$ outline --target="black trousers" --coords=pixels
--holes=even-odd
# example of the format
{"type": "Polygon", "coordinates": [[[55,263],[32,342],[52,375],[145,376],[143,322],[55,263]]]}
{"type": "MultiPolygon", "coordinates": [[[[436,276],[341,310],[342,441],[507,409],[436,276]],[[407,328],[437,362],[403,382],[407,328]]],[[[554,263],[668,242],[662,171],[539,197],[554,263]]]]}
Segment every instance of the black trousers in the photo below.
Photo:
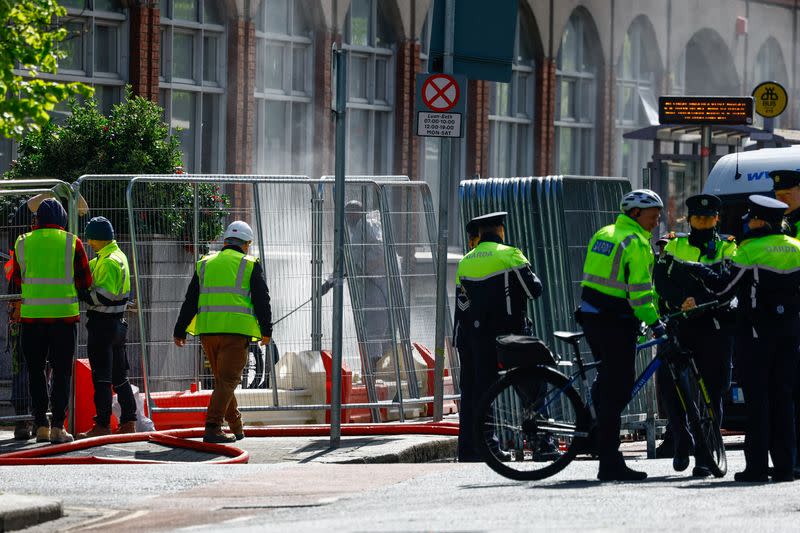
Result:
{"type": "Polygon", "coordinates": [[[768,458],[770,454],[777,475],[789,475],[795,463],[796,449],[794,393],[798,367],[798,345],[800,338],[797,334],[776,333],[753,339],[751,335],[737,335],[736,362],[744,394],[746,414],[745,455],[747,469],[757,474],[766,474],[768,467],[768,458]]]}
{"type": "Polygon", "coordinates": [[[597,416],[596,439],[601,468],[612,468],[620,466],[624,461],[619,449],[620,442],[621,414],[631,399],[631,393],[635,379],[635,356],[640,322],[632,318],[611,316],[594,313],[582,313],[583,329],[595,360],[602,361],[598,368],[596,379],[592,385],[592,399],[597,416]]]}
{"type": "Polygon", "coordinates": [[[121,409],[120,423],[137,420],[135,399],[128,378],[129,365],[125,348],[127,325],[121,318],[92,316],[87,323],[87,351],[92,373],[96,414],[95,420],[98,425],[109,426],[112,408],[112,388],[116,391],[121,409]]]}
{"type": "Polygon", "coordinates": [[[49,399],[52,409],[52,427],[63,427],[69,400],[71,378],[76,339],[76,324],[58,323],[21,323],[21,338],[22,348],[28,367],[30,392],[34,421],[37,426],[47,426],[48,392],[47,379],[45,369],[48,360],[52,369],[52,388],[49,399]]]}
{"type": "Polygon", "coordinates": [[[15,415],[25,415],[30,414],[29,375],[25,358],[21,350],[20,335],[20,325],[16,323],[9,323],[7,330],[7,350],[10,354],[12,361],[11,402],[15,415]]]}
{"type": "MultiPolygon", "coordinates": [[[[680,330],[678,338],[681,348],[693,358],[707,389],[720,428],[723,414],[724,395],[729,390],[731,382],[733,337],[725,331],[715,330],[705,332],[694,329],[680,330]]],[[[673,446],[676,454],[687,454],[691,452],[694,444],[686,416],[682,409],[669,371],[666,364],[662,364],[657,371],[663,400],[667,411],[670,427],[673,434],[673,446]]]]}
{"type": "Polygon", "coordinates": [[[461,400],[459,415],[458,457],[460,462],[473,462],[483,460],[474,443],[474,432],[475,418],[480,405],[480,401],[491,386],[498,379],[496,350],[495,341],[496,335],[492,334],[480,336],[472,334],[464,347],[459,348],[461,368],[460,376],[461,400]]]}

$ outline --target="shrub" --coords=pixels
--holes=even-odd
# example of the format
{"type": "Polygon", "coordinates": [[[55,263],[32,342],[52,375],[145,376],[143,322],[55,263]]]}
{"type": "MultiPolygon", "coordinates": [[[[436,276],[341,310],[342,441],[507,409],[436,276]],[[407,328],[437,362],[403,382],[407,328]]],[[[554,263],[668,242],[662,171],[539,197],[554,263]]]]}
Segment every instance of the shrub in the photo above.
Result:
{"type": "MultiPolygon", "coordinates": [[[[106,117],[98,109],[95,101],[90,99],[82,103],[72,100],[69,104],[70,114],[62,126],[51,121],[39,130],[30,133],[20,142],[18,159],[4,175],[3,179],[18,179],[50,177],[72,183],[83,174],[170,174],[183,163],[178,137],[170,134],[160,106],[139,96],[134,96],[127,87],[123,101],[113,107],[110,116],[106,117]]],[[[184,240],[192,237],[193,190],[191,185],[179,183],[149,184],[137,189],[134,208],[159,206],[158,210],[145,211],[146,216],[138,218],[136,233],[158,233],[184,240]]],[[[108,181],[93,186],[91,208],[110,218],[118,233],[128,233],[128,219],[125,211],[127,183],[108,181]]],[[[215,185],[203,184],[198,187],[201,210],[200,240],[215,240],[221,233],[229,205],[228,198],[215,185]]]]}

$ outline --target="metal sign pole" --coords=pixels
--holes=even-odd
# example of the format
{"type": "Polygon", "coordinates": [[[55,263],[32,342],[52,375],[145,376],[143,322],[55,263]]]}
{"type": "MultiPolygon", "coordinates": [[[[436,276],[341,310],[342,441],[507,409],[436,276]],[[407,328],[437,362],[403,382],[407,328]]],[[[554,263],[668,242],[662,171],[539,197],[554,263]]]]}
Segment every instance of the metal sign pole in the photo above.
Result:
{"type": "MultiPolygon", "coordinates": [[[[439,200],[439,229],[437,251],[437,296],[436,319],[433,416],[434,421],[440,421],[443,416],[443,384],[445,349],[445,330],[447,303],[447,287],[448,223],[451,188],[451,158],[452,140],[446,137],[441,138],[439,200]]],[[[455,0],[446,0],[445,9],[444,50],[443,73],[450,74],[453,70],[453,54],[455,11],[455,0]]]]}
{"type": "Polygon", "coordinates": [[[711,149],[711,126],[707,125],[703,125],[701,129],[701,168],[700,177],[701,187],[705,182],[710,171],[711,149]]]}
{"type": "Polygon", "coordinates": [[[345,166],[345,127],[347,90],[346,79],[346,57],[345,52],[340,45],[334,50],[334,58],[336,74],[335,145],[334,218],[334,277],[335,281],[333,298],[332,353],[330,428],[330,448],[338,448],[340,444],[341,428],[342,358],[343,340],[342,336],[344,260],[345,256],[344,243],[345,166]]]}

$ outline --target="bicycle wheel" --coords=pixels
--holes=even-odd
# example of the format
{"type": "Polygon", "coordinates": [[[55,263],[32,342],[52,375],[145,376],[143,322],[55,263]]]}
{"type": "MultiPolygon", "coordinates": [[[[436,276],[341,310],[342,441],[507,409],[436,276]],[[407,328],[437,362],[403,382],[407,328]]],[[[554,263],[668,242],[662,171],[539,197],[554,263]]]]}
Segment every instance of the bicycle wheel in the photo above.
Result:
{"type": "Polygon", "coordinates": [[[676,384],[684,407],[686,411],[695,443],[695,455],[701,459],[715,477],[723,477],[727,471],[727,461],[725,448],[719,428],[718,419],[718,414],[711,402],[710,397],[694,362],[690,362],[682,373],[676,384]]]}
{"type": "Polygon", "coordinates": [[[517,480],[538,480],[554,475],[570,463],[578,452],[586,449],[590,431],[590,415],[576,390],[571,385],[567,377],[552,369],[544,367],[517,368],[510,371],[493,384],[480,401],[474,431],[477,446],[488,466],[503,476],[517,480]]]}

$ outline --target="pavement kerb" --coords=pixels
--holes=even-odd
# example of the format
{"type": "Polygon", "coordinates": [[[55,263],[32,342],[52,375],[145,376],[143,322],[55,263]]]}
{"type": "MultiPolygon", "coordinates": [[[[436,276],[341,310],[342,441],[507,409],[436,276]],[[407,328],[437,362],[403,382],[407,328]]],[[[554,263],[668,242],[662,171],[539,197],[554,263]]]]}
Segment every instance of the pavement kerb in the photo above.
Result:
{"type": "Polygon", "coordinates": [[[37,496],[29,496],[0,493],[0,532],[10,531],[22,529],[63,517],[62,501],[56,499],[37,496]]]}
{"type": "Polygon", "coordinates": [[[311,462],[334,464],[375,464],[398,463],[423,463],[446,460],[455,458],[457,454],[457,437],[438,439],[407,446],[396,452],[373,455],[355,452],[352,457],[337,455],[327,457],[323,456],[315,459],[311,462]]]}

